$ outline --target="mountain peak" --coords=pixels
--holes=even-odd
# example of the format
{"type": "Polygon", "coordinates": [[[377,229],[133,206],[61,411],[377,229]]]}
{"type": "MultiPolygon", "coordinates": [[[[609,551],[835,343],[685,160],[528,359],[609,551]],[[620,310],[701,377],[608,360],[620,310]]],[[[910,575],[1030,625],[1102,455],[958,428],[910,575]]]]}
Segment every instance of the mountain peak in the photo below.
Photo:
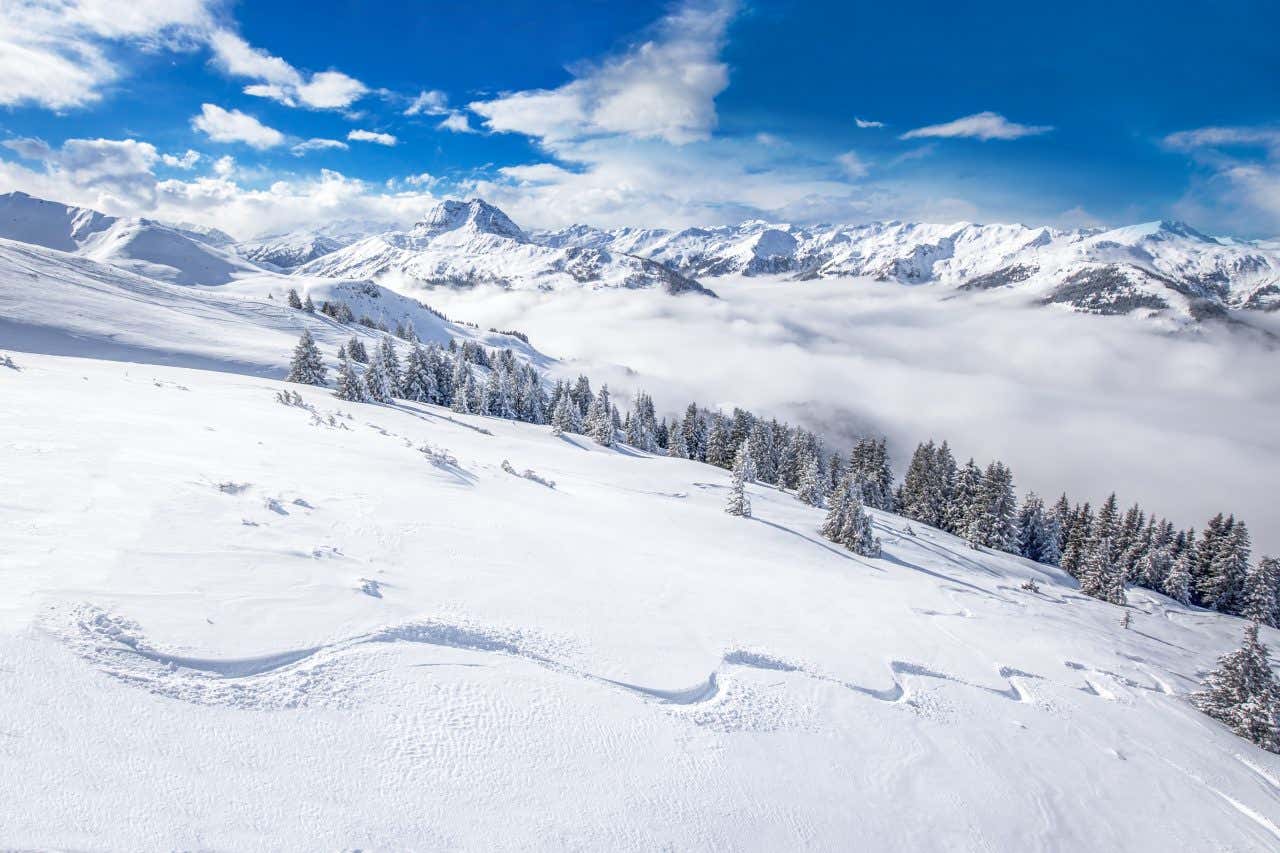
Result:
{"type": "Polygon", "coordinates": [[[491,234],[525,242],[528,238],[520,228],[500,209],[479,198],[474,198],[468,201],[446,200],[436,205],[428,214],[426,218],[415,226],[416,231],[429,237],[452,231],[466,229],[480,233],[491,234]]]}

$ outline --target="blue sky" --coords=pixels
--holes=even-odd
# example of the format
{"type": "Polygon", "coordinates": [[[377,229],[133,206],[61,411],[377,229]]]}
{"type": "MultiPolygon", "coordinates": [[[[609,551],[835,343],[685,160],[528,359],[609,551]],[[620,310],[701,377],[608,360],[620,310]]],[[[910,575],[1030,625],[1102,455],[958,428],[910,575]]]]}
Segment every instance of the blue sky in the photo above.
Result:
{"type": "Polygon", "coordinates": [[[894,4],[710,0],[675,2],[489,2],[481,12],[458,4],[322,2],[223,3],[216,0],[21,0],[0,11],[0,190],[18,189],[110,210],[218,225],[240,236],[344,216],[407,221],[440,196],[480,194],[504,206],[523,224],[682,225],[762,217],[796,221],[877,219],[1012,220],[1073,226],[1181,217],[1204,229],[1253,237],[1280,235],[1280,57],[1273,44],[1280,22],[1276,4],[1232,0],[1214,5],[1077,2],[1066,13],[1030,3],[985,3],[980,15],[952,3],[894,4]]]}

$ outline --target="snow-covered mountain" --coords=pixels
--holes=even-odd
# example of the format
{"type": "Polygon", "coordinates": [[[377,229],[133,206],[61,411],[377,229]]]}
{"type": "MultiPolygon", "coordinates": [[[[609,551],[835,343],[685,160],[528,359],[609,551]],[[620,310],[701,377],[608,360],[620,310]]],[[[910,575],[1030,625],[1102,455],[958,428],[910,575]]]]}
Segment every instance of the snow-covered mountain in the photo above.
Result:
{"type": "Polygon", "coordinates": [[[407,232],[389,232],[373,236],[303,264],[297,271],[303,275],[377,279],[392,278],[411,286],[494,284],[514,289],[557,290],[582,287],[601,288],[661,288],[672,294],[689,293],[715,295],[692,279],[663,264],[620,250],[572,245],[556,246],[533,240],[502,211],[477,198],[468,202],[444,201],[407,232]]]}
{"type": "Polygon", "coordinates": [[[316,228],[266,235],[236,244],[236,249],[243,257],[267,269],[290,270],[370,236],[395,229],[394,223],[380,221],[343,219],[325,223],[316,228]]]}
{"type": "Polygon", "coordinates": [[[0,238],[19,241],[74,254],[135,272],[155,279],[184,285],[225,283],[242,274],[261,271],[227,248],[226,235],[213,229],[198,232],[145,219],[108,216],[93,210],[35,198],[19,191],[0,195],[0,238]]]}
{"type": "Polygon", "coordinates": [[[883,223],[807,227],[751,221],[734,226],[666,231],[628,228],[608,231],[579,226],[534,235],[546,245],[620,251],[657,260],[686,275],[706,278],[727,275],[783,275],[798,279],[861,277],[912,284],[936,283],[965,290],[1012,288],[1035,295],[1040,301],[1105,315],[1136,310],[1169,311],[1193,317],[1217,314],[1228,308],[1280,310],[1280,252],[1268,244],[1208,237],[1181,223],[1157,222],[1114,229],[1063,230],[1010,225],[883,223]]]}

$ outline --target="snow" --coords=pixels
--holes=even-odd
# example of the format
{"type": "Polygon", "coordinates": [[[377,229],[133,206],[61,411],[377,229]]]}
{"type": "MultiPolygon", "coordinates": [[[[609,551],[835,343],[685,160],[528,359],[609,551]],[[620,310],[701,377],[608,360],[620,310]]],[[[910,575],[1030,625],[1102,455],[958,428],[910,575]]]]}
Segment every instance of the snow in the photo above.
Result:
{"type": "Polygon", "coordinates": [[[6,496],[0,539],[0,841],[10,847],[520,849],[1274,849],[1280,842],[1280,763],[1189,707],[1185,696],[1241,633],[1242,622],[1132,590],[1132,628],[1120,628],[1121,609],[1085,598],[1057,570],[967,546],[936,530],[873,512],[884,558],[856,558],[817,537],[822,513],[768,487],[750,485],[753,520],[723,513],[728,471],[422,405],[343,404],[322,390],[243,374],[18,352],[0,375],[0,493],[6,496]],[[503,462],[555,482],[555,489],[504,471],[503,462]],[[299,391],[306,406],[280,405],[277,390],[299,391]]]}

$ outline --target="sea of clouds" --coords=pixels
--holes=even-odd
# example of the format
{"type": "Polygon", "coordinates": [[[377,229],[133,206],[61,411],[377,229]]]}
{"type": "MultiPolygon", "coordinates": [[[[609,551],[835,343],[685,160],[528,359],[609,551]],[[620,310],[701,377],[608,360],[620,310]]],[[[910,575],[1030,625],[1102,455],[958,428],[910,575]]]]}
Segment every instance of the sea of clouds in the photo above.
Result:
{"type": "Polygon", "coordinates": [[[562,372],[606,379],[616,394],[648,389],[664,413],[672,414],[692,400],[728,410],[737,405],[814,428],[842,453],[859,434],[885,434],[890,440],[899,476],[917,441],[948,439],[961,463],[972,455],[981,465],[998,456],[1013,467],[1020,493],[1033,489],[1052,499],[1065,489],[1073,500],[1099,501],[1111,490],[1183,525],[1201,526],[1216,511],[1234,512],[1249,522],[1258,551],[1280,552],[1280,504],[1274,499],[1280,476],[1280,378],[1275,347],[1259,334],[1214,325],[1174,332],[1143,317],[1096,317],[1029,305],[1020,299],[858,280],[804,282],[735,278],[711,280],[720,300],[643,291],[512,292],[486,287],[467,290],[432,290],[425,299],[450,314],[488,326],[525,331],[540,350],[563,359],[562,372]]]}

